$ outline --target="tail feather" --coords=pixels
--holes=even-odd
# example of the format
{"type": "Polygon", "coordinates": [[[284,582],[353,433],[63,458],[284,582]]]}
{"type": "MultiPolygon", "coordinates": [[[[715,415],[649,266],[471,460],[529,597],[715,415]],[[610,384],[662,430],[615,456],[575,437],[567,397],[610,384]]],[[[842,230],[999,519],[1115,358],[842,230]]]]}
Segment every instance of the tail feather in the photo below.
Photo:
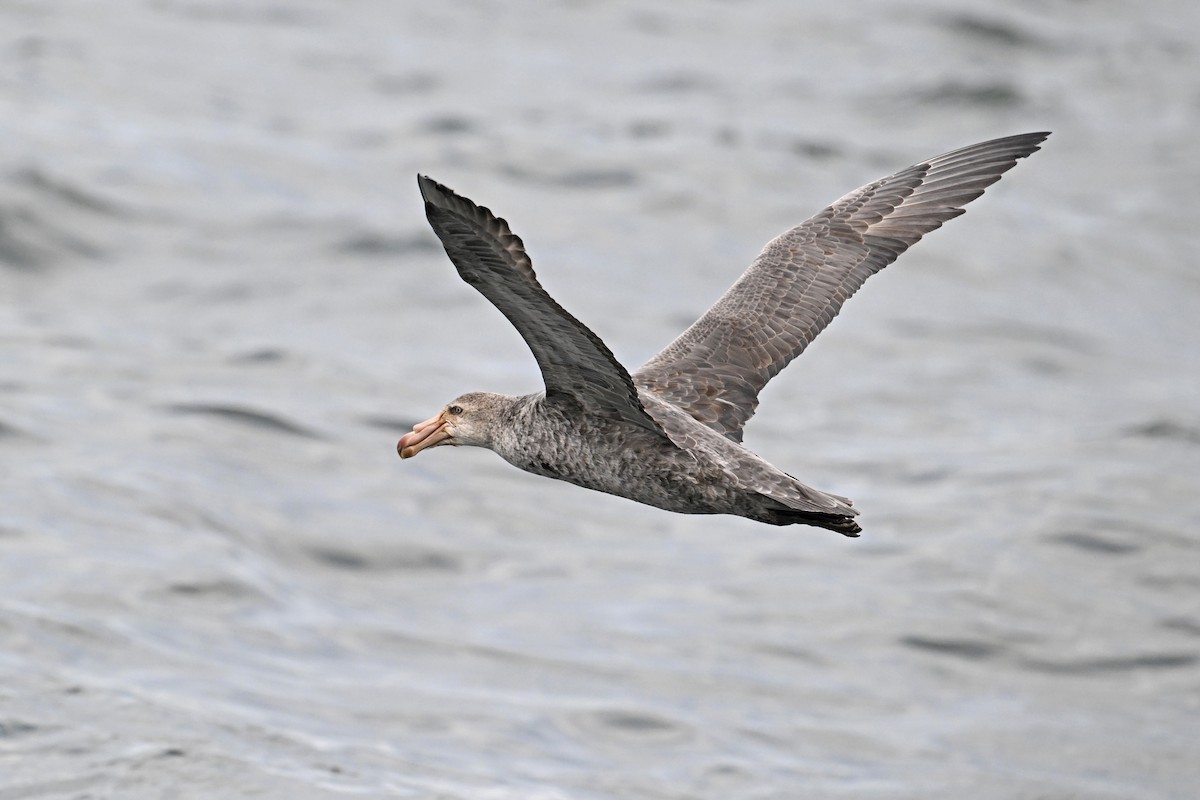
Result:
{"type": "Polygon", "coordinates": [[[806,524],[838,532],[847,537],[858,537],[862,530],[852,516],[816,513],[787,508],[770,510],[762,521],[776,525],[806,524]]]}

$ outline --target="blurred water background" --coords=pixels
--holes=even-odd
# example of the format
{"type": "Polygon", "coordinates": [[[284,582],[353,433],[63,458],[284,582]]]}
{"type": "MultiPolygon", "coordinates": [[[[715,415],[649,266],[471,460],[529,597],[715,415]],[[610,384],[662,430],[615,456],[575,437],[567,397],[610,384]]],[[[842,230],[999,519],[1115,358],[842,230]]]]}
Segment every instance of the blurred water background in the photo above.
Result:
{"type": "Polygon", "coordinates": [[[1192,798],[1200,781],[1200,366],[1196,219],[1200,211],[1200,8],[1194,3],[1038,2],[462,2],[159,0],[14,0],[0,12],[0,798],[570,798],[1192,798]],[[811,350],[768,388],[746,444],[812,485],[855,498],[866,533],[858,541],[810,528],[775,529],[738,519],[677,516],[515,471],[487,451],[443,449],[401,464],[393,448],[398,435],[463,390],[534,391],[534,360],[501,316],[457,277],[426,226],[413,177],[423,171],[504,215],[527,243],[544,285],[633,368],[668,342],[732,282],[764,242],[852,188],[939,152],[997,136],[1045,128],[1055,136],[959,218],[870,282],[811,350]]]}

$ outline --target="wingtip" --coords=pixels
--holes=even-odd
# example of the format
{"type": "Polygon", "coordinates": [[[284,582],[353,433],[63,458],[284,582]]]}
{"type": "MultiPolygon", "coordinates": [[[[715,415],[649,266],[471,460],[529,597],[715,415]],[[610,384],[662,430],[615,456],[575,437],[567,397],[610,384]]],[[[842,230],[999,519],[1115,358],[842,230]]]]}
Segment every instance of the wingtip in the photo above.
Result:
{"type": "Polygon", "coordinates": [[[1018,157],[1026,157],[1041,149],[1040,147],[1051,135],[1052,131],[1039,131],[1018,135],[1010,138],[1016,141],[1020,141],[1026,144],[1028,148],[1027,152],[1018,157]]]}
{"type": "Polygon", "coordinates": [[[437,196],[445,194],[446,188],[436,181],[423,174],[417,173],[417,180],[418,187],[423,199],[428,203],[433,201],[437,196]]]}
{"type": "Polygon", "coordinates": [[[1051,135],[1051,131],[1039,131],[1027,135],[1028,145],[1027,151],[1019,157],[1026,158],[1042,149],[1042,146],[1051,135]]]}
{"type": "Polygon", "coordinates": [[[1043,142],[1051,135],[1051,131],[1036,131],[1006,136],[980,144],[987,145],[1020,144],[1035,147],[1043,142]]]}
{"type": "Polygon", "coordinates": [[[427,217],[441,211],[447,211],[461,213],[466,209],[472,208],[473,204],[443,184],[423,174],[418,174],[417,179],[419,188],[425,207],[427,217]]]}

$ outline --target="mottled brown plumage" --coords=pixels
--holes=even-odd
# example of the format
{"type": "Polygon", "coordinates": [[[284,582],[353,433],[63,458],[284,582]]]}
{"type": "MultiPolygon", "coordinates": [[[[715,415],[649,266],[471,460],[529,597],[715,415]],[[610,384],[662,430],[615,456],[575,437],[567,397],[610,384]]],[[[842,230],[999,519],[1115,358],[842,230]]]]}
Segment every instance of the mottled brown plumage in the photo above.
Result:
{"type": "Polygon", "coordinates": [[[921,237],[955,216],[1020,159],[1036,151],[1049,133],[1032,133],[981,143],[934,158],[851,192],[812,218],[770,242],[741,277],[699,320],[631,376],[596,335],[562,308],[539,286],[522,242],[502,219],[426,177],[417,178],[429,221],[464,280],[476,288],[506,316],[530,346],[543,375],[546,391],[519,397],[474,392],[458,398],[399,442],[402,458],[439,444],[467,444],[488,447],[522,469],[682,513],[729,513],[773,524],[807,523],[853,536],[860,532],[850,500],[809,488],[740,445],[745,423],[757,409],[759,391],[821,332],[866,278],[885,267],[921,237]]]}

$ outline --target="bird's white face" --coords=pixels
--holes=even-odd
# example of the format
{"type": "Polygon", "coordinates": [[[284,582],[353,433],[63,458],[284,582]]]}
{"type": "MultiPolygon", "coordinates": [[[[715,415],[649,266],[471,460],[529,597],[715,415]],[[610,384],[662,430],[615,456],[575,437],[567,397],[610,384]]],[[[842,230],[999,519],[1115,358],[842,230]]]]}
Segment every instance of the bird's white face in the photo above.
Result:
{"type": "Polygon", "coordinates": [[[488,447],[491,442],[488,413],[490,406],[485,400],[489,396],[482,393],[472,393],[462,396],[448,404],[437,416],[415,425],[412,431],[399,440],[397,450],[401,458],[406,459],[414,456],[423,450],[442,445],[470,445],[488,447]]]}

